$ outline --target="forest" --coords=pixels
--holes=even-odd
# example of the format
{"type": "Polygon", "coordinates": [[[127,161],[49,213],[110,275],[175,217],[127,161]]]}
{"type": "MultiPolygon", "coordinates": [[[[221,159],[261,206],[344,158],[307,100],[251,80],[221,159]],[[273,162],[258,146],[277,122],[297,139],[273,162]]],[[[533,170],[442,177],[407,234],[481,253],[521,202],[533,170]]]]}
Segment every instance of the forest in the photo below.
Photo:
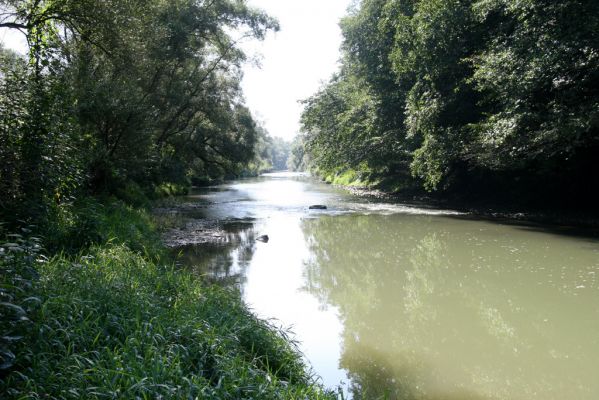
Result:
{"type": "Polygon", "coordinates": [[[373,185],[392,192],[420,194],[470,203],[483,202],[529,208],[594,209],[599,173],[596,157],[599,145],[599,3],[592,0],[551,1],[547,0],[364,0],[357,3],[341,22],[343,38],[341,68],[316,94],[304,101],[305,109],[302,116],[303,134],[296,144],[296,153],[303,155],[317,173],[328,180],[373,185]]]}

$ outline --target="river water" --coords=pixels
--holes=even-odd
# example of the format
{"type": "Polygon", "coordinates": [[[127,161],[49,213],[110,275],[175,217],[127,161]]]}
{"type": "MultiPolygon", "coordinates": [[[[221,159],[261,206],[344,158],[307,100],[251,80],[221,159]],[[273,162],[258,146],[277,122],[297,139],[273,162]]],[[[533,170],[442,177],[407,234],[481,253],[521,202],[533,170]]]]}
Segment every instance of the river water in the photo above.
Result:
{"type": "Polygon", "coordinates": [[[291,330],[307,360],[327,387],[340,387],[346,397],[443,400],[529,399],[599,399],[599,238],[571,230],[477,219],[455,212],[411,207],[360,198],[300,174],[281,173],[200,190],[189,197],[200,206],[193,217],[224,221],[227,234],[220,242],[182,248],[182,261],[223,284],[238,285],[246,302],[258,316],[291,330]],[[311,204],[327,204],[328,210],[308,210],[311,204]],[[270,238],[267,243],[254,240],[265,233],[270,238]]]}

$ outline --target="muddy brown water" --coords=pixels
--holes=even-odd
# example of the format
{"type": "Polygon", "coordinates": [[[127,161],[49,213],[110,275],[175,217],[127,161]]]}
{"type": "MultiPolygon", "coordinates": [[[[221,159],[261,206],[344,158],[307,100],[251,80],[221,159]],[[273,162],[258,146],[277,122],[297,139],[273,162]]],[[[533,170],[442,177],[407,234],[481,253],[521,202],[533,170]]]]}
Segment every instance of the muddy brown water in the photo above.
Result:
{"type": "Polygon", "coordinates": [[[273,319],[291,332],[308,361],[327,387],[340,387],[346,398],[371,398],[444,400],[529,399],[599,399],[599,239],[591,234],[536,225],[481,220],[452,211],[420,208],[360,198],[300,174],[282,173],[229,183],[193,193],[186,201],[204,205],[192,215],[220,223],[221,240],[178,248],[181,262],[199,270],[216,282],[239,287],[246,302],[262,318],[273,319]],[[308,210],[311,204],[327,204],[327,210],[308,210]],[[265,233],[270,237],[267,243],[254,240],[265,233]]]}

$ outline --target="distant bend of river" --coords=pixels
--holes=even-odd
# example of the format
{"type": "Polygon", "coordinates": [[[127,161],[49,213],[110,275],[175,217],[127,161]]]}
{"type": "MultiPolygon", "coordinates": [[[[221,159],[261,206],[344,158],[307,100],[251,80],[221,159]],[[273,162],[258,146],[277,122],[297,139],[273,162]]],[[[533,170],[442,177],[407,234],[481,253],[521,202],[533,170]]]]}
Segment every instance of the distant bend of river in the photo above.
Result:
{"type": "Polygon", "coordinates": [[[526,400],[599,399],[599,239],[583,233],[538,226],[478,220],[456,212],[418,208],[357,197],[298,173],[279,173],[198,190],[187,198],[199,206],[186,217],[222,221],[227,233],[220,241],[183,248],[182,262],[205,273],[213,280],[238,286],[246,302],[260,318],[274,319],[292,331],[309,363],[329,388],[340,385],[348,398],[430,400],[526,400]],[[328,210],[308,210],[313,203],[326,205],[328,210]],[[268,235],[269,242],[255,241],[260,235],[268,235]]]}

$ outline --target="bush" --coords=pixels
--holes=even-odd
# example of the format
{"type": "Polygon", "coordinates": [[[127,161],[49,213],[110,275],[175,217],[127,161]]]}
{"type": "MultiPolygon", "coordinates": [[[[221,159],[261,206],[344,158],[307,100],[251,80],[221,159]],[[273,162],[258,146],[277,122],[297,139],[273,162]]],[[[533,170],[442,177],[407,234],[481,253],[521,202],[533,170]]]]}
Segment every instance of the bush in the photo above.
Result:
{"type": "Polygon", "coordinates": [[[163,197],[177,196],[181,195],[185,195],[189,193],[189,185],[183,185],[174,183],[170,183],[166,182],[168,183],[163,183],[159,185],[154,188],[154,196],[158,198],[163,197]]]}

